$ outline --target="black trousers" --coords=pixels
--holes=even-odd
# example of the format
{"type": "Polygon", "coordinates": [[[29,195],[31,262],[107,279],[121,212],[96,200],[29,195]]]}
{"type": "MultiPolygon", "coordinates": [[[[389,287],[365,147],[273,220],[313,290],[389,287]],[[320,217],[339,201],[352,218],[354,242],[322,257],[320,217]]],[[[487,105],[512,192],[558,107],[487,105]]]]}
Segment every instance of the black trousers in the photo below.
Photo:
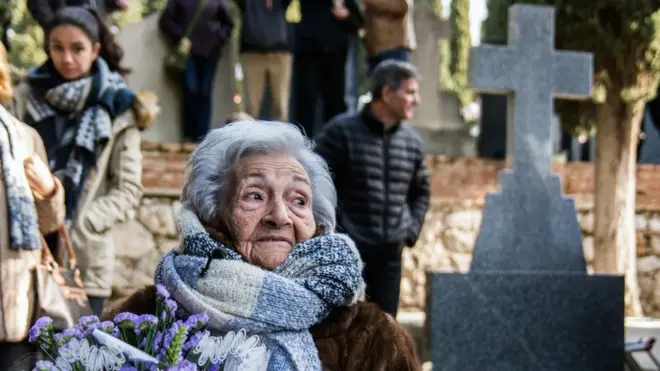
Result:
{"type": "Polygon", "coordinates": [[[293,73],[296,79],[293,96],[295,101],[293,118],[300,126],[309,138],[313,138],[316,133],[316,114],[317,100],[321,98],[323,111],[322,118],[324,124],[337,115],[346,112],[347,108],[345,100],[345,77],[348,46],[338,50],[326,51],[299,51],[294,54],[294,66],[293,73]]]}
{"type": "Polygon", "coordinates": [[[18,343],[8,343],[0,342],[0,370],[16,370],[20,371],[25,370],[32,370],[37,359],[38,354],[37,349],[34,345],[30,344],[26,341],[18,343]]]}
{"type": "Polygon", "coordinates": [[[182,114],[183,135],[186,141],[199,142],[207,134],[211,127],[213,83],[218,61],[216,58],[208,58],[196,56],[190,56],[187,62],[183,78],[183,87],[182,91],[183,95],[182,114]]]}
{"type": "Polygon", "coordinates": [[[366,248],[360,249],[361,256],[365,265],[363,274],[366,285],[366,292],[367,300],[378,304],[382,310],[396,317],[400,293],[400,285],[402,273],[401,253],[403,247],[394,247],[390,246],[385,248],[366,248]]]}

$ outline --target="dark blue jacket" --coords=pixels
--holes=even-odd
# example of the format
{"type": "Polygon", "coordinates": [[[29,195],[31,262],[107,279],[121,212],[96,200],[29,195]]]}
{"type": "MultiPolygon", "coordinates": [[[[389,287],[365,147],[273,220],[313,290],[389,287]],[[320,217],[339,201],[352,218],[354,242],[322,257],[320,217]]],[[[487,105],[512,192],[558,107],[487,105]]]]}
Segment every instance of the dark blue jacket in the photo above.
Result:
{"type": "MultiPolygon", "coordinates": [[[[231,35],[234,24],[228,10],[228,3],[224,0],[207,0],[207,4],[194,29],[190,38],[192,46],[191,55],[210,58],[219,58],[221,51],[231,35]]],[[[182,37],[188,24],[192,19],[196,11],[198,0],[168,0],[160,19],[160,28],[174,45],[178,44],[182,37]]]]}

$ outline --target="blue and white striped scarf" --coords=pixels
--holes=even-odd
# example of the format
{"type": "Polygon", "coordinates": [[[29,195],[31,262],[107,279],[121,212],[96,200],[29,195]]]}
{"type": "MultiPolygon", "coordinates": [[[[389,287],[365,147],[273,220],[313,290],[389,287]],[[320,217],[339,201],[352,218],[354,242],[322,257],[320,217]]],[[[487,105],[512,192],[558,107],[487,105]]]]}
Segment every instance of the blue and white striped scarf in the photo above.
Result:
{"type": "Polygon", "coordinates": [[[24,161],[27,155],[24,149],[25,144],[18,132],[18,127],[13,118],[4,108],[0,106],[0,160],[2,184],[4,186],[8,209],[8,221],[2,221],[8,224],[11,248],[16,249],[36,250],[41,248],[40,235],[38,224],[38,216],[32,192],[26,177],[24,167],[24,161]]]}
{"type": "Polygon", "coordinates": [[[226,248],[226,257],[209,261],[214,250],[225,247],[212,238],[192,212],[184,209],[181,213],[179,220],[184,246],[178,251],[172,251],[163,257],[156,271],[156,282],[165,286],[182,309],[189,313],[205,312],[210,316],[209,327],[213,330],[222,333],[244,329],[250,334],[261,334],[272,355],[267,370],[288,370],[313,371],[322,369],[314,341],[308,329],[326,318],[333,308],[355,304],[364,295],[363,266],[358,252],[353,242],[347,236],[338,234],[327,234],[315,237],[296,245],[284,263],[271,272],[245,262],[235,250],[226,248]]]}

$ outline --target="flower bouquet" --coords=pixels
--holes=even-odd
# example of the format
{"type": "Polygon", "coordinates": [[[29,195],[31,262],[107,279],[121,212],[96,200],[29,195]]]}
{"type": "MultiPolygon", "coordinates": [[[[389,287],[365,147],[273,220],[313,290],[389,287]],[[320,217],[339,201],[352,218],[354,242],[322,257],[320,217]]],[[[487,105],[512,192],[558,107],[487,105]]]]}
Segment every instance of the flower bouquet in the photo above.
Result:
{"type": "Polygon", "coordinates": [[[176,318],[177,305],[164,287],[159,285],[157,289],[157,315],[138,315],[131,313],[120,313],[111,321],[101,322],[97,316],[87,316],[80,319],[77,325],[55,334],[51,318],[41,317],[29,331],[29,341],[38,345],[49,359],[37,362],[33,371],[103,371],[107,370],[120,371],[147,371],[258,370],[266,370],[270,359],[270,353],[257,335],[247,336],[245,329],[235,332],[231,331],[223,336],[212,336],[207,327],[209,318],[206,313],[192,315],[184,321],[176,318]]]}

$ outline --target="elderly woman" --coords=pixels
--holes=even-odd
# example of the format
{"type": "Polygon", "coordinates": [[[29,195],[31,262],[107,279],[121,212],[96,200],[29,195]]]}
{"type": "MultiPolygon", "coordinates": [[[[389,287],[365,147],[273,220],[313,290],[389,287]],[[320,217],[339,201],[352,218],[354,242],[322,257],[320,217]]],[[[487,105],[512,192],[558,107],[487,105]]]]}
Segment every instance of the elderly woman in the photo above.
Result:
{"type": "MultiPolygon", "coordinates": [[[[245,328],[248,332],[262,335],[266,345],[272,353],[268,370],[421,370],[412,339],[406,330],[374,304],[365,302],[361,260],[354,244],[347,236],[335,233],[336,193],[325,162],[313,152],[312,145],[293,125],[274,122],[243,121],[210,132],[191,157],[182,194],[184,207],[180,217],[181,247],[167,254],[160,262],[156,275],[156,282],[164,285],[187,314],[205,312],[209,315],[211,329],[219,333],[245,328]]],[[[135,294],[106,317],[123,310],[143,314],[155,311],[155,288],[148,287],[135,294]]]]}

